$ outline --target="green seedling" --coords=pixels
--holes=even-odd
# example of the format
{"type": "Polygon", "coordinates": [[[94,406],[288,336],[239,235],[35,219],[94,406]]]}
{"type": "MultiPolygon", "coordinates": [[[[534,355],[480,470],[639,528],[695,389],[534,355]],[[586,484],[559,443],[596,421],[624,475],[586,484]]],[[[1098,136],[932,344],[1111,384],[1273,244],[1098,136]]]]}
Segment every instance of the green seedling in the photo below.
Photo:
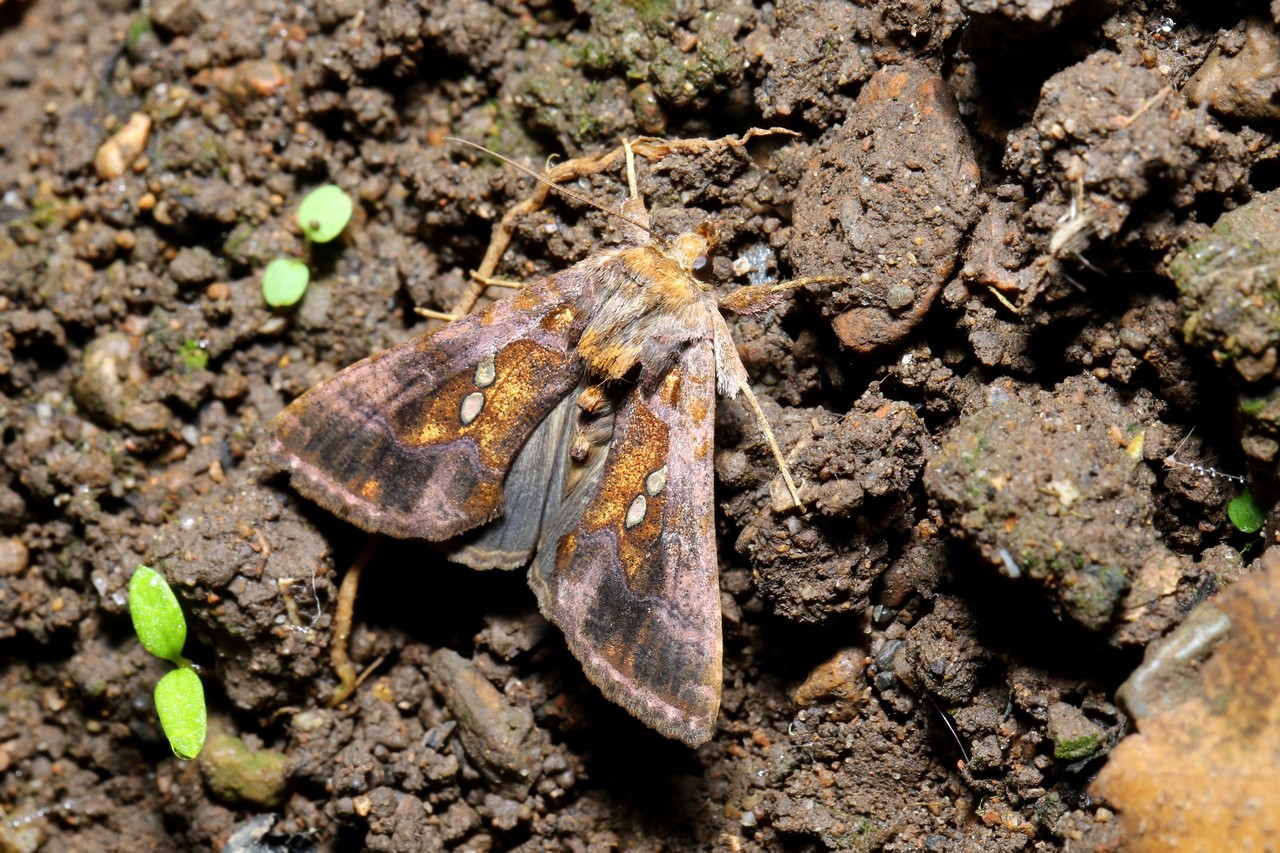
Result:
{"type": "Polygon", "coordinates": [[[179,354],[179,358],[183,368],[189,372],[193,372],[206,369],[209,358],[205,342],[192,339],[187,339],[182,345],[179,354]]]}
{"type": "Polygon", "coordinates": [[[1229,502],[1228,507],[1228,515],[1233,525],[1240,531],[1247,534],[1255,533],[1262,528],[1266,518],[1266,514],[1248,488],[1247,488],[1229,502]]]}
{"type": "Polygon", "coordinates": [[[337,185],[327,184],[313,190],[302,200],[297,213],[297,222],[310,242],[327,243],[334,239],[345,229],[351,218],[354,207],[351,197],[337,185]]]}
{"type": "Polygon", "coordinates": [[[139,565],[131,578],[129,590],[129,608],[135,631],[145,649],[152,654],[175,664],[176,668],[161,679],[154,692],[155,707],[163,730],[176,756],[184,760],[195,759],[203,746],[207,730],[207,715],[202,684],[192,665],[182,654],[187,632],[185,619],[176,597],[163,576],[149,567],[139,565]]]}
{"type": "MultiPolygon", "coordinates": [[[[327,184],[313,190],[302,200],[297,212],[297,220],[309,244],[330,242],[342,233],[351,219],[354,207],[351,197],[337,185],[327,184]]],[[[296,304],[302,297],[309,283],[309,269],[304,261],[291,258],[277,258],[269,263],[265,271],[262,284],[264,300],[272,308],[288,308],[296,304]]]]}
{"type": "Polygon", "coordinates": [[[271,261],[264,271],[262,285],[263,297],[267,304],[274,308],[285,308],[294,306],[302,297],[308,287],[310,274],[306,263],[300,260],[291,258],[278,258],[271,261]]]}

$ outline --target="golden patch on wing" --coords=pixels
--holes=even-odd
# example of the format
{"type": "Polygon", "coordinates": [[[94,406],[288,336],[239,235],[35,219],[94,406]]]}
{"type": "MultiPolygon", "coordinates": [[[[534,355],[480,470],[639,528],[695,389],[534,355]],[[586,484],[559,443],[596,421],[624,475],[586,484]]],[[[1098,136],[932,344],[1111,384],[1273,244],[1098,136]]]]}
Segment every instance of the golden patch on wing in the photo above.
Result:
{"type": "Polygon", "coordinates": [[[613,633],[607,636],[599,647],[599,655],[613,667],[630,678],[636,678],[637,653],[649,645],[652,632],[646,619],[638,626],[628,626],[637,629],[634,633],[630,631],[613,633]]]}
{"type": "Polygon", "coordinates": [[[663,403],[672,408],[677,408],[683,383],[683,373],[678,369],[671,369],[663,378],[662,384],[659,390],[659,396],[663,403]]]}
{"type": "Polygon", "coordinates": [[[624,637],[620,646],[606,647],[606,656],[613,661],[620,670],[630,675],[634,673],[636,653],[643,645],[636,638],[624,637]]]}
{"type": "Polygon", "coordinates": [[[664,475],[654,476],[664,469],[668,452],[668,425],[647,409],[640,405],[634,409],[624,432],[615,435],[601,480],[601,489],[582,516],[582,529],[584,533],[610,527],[617,541],[619,561],[633,588],[648,586],[648,581],[655,581],[644,573],[646,566],[660,570],[659,561],[652,559],[654,548],[662,534],[665,493],[661,487],[650,490],[649,486],[665,485],[664,475]]]}
{"type": "MultiPolygon", "coordinates": [[[[526,340],[519,340],[508,345],[495,355],[491,383],[482,391],[476,390],[476,373],[468,370],[443,383],[426,405],[414,413],[413,422],[398,425],[398,436],[409,445],[423,446],[451,441],[460,437],[469,437],[478,447],[481,464],[497,469],[517,451],[528,435],[513,427],[521,422],[551,378],[561,372],[570,360],[567,355],[526,340]]],[[[489,370],[485,370],[482,379],[488,379],[489,370]]]]}
{"type": "Polygon", "coordinates": [[[507,303],[515,312],[522,313],[536,309],[544,305],[546,301],[546,295],[538,293],[536,288],[530,287],[524,287],[511,296],[507,298],[507,303]]]}
{"type": "Polygon", "coordinates": [[[541,322],[542,328],[549,333],[556,335],[564,335],[572,325],[577,316],[570,306],[566,305],[550,311],[541,322]]]}
{"type": "Polygon", "coordinates": [[[491,519],[502,505],[503,497],[502,489],[500,484],[481,482],[471,486],[465,497],[460,494],[450,494],[446,491],[450,498],[460,504],[469,517],[487,517],[491,519]]]}
{"type": "Polygon", "coordinates": [[[554,564],[554,570],[556,574],[565,576],[564,581],[573,581],[580,580],[584,572],[590,570],[589,561],[579,561],[579,531],[573,531],[564,535],[556,545],[554,564]]]}
{"type": "Polygon", "coordinates": [[[708,398],[695,397],[691,400],[688,409],[690,415],[696,426],[704,423],[710,413],[711,406],[708,398]]]}

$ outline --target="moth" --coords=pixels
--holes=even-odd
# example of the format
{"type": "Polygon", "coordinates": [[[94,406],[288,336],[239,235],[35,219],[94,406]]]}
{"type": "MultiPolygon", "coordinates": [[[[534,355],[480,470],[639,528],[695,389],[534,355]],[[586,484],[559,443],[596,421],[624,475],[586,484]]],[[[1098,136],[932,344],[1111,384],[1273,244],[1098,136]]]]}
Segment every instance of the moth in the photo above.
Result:
{"type": "Polygon", "coordinates": [[[569,648],[604,695],[665,736],[696,746],[712,737],[721,694],[721,620],[713,502],[715,398],[744,395],[756,413],[797,507],[800,499],[757,402],[721,311],[758,312],[779,303],[791,284],[743,287],[722,301],[700,277],[712,249],[708,228],[664,238],[655,234],[637,188],[633,147],[625,145],[630,196],[616,213],[626,225],[623,245],[606,249],[436,331],[360,361],[300,396],[269,424],[261,450],[268,464],[288,472],[296,491],[366,531],[436,542],[450,558],[476,568],[527,569],[542,613],[562,630],[569,648]]]}

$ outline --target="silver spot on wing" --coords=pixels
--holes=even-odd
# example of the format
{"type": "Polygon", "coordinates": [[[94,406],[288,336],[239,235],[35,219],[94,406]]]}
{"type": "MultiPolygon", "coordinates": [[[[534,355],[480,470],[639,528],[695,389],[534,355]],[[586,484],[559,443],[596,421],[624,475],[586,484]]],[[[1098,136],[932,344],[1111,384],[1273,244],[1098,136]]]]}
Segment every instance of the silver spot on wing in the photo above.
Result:
{"type": "Polygon", "coordinates": [[[645,488],[649,496],[657,496],[663,489],[667,482],[667,468],[664,464],[664,466],[648,475],[645,482],[645,488]]]}
{"type": "Polygon", "coordinates": [[[493,384],[496,379],[495,355],[490,354],[477,365],[474,375],[474,381],[476,386],[480,388],[485,388],[493,384]]]}
{"type": "Polygon", "coordinates": [[[477,391],[469,394],[464,397],[461,404],[459,417],[463,425],[469,425],[478,417],[482,410],[485,402],[485,397],[483,393],[477,391]]]}
{"type": "Polygon", "coordinates": [[[641,523],[643,520],[647,511],[647,500],[644,494],[638,494],[631,503],[627,511],[624,521],[625,528],[630,529],[641,523]]]}

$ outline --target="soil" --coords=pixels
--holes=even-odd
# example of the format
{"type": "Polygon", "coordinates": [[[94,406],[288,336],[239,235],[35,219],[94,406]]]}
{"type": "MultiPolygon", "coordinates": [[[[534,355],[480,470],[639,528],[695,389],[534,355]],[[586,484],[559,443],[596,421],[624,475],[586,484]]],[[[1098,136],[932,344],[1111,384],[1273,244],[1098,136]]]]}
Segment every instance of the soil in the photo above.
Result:
{"type": "MultiPolygon", "coordinates": [[[[1001,1],[611,0],[607,3],[211,0],[0,0],[0,850],[488,850],[975,851],[1122,849],[1131,826],[1088,786],[1147,703],[1119,686],[1199,604],[1251,572],[1276,539],[1280,400],[1280,194],[1280,5],[1001,1]],[[749,408],[734,400],[719,406],[715,462],[725,653],[723,705],[715,738],[697,750],[663,739],[602,698],[538,610],[520,572],[471,572],[416,542],[385,542],[363,576],[349,653],[368,679],[332,708],[336,586],[366,537],[296,495],[252,455],[265,423],[297,395],[356,359],[439,326],[412,310],[455,305],[504,211],[531,192],[526,176],[442,138],[458,135],[532,165],[614,148],[620,137],[717,138],[775,125],[794,132],[639,163],[639,183],[662,232],[713,222],[721,244],[708,279],[725,293],[750,282],[821,275],[776,310],[729,321],[808,510],[795,513],[749,408]],[[143,652],[131,630],[125,592],[137,564],[161,570],[179,593],[211,710],[210,743],[196,762],[176,760],[159,730],[150,692],[169,666],[143,652]],[[337,243],[307,247],[292,214],[305,191],[332,181],[356,199],[356,217],[337,243]],[[275,256],[305,257],[314,280],[297,308],[272,312],[261,299],[261,269],[275,256]],[[1228,509],[1246,486],[1268,521],[1246,533],[1228,509]]],[[[520,218],[498,274],[529,281],[588,256],[620,233],[603,213],[559,197],[520,218]]],[[[622,172],[580,178],[571,188],[608,206],[625,197],[622,172]]]]}

